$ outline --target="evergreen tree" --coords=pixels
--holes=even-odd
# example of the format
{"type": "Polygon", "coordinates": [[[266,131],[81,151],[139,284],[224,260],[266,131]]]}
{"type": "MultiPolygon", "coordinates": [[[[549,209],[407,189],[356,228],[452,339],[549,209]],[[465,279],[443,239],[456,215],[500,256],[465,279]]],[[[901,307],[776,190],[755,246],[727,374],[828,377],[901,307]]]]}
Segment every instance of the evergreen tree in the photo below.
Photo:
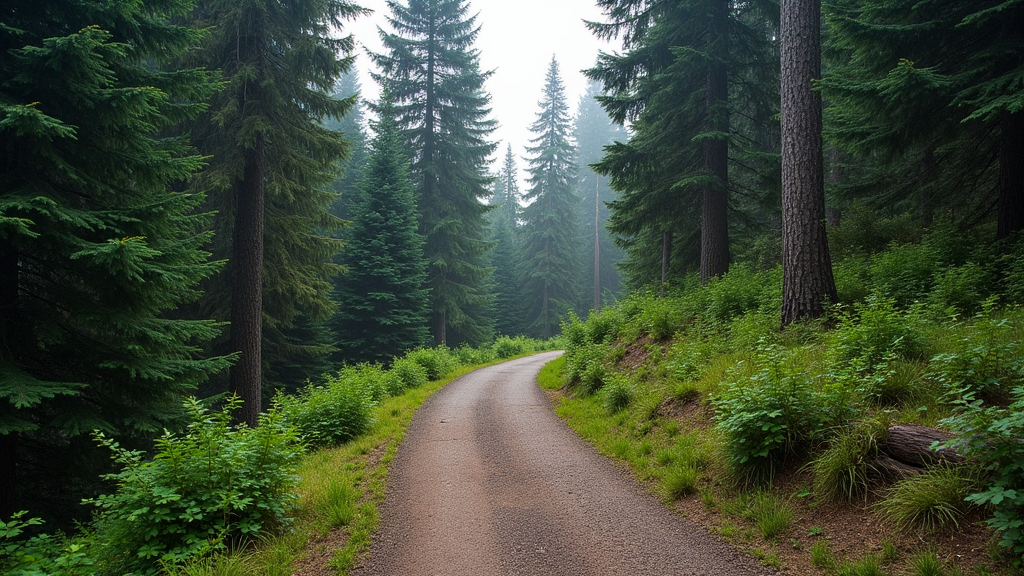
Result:
{"type": "MultiPolygon", "coordinates": [[[[613,120],[620,123],[630,122],[633,133],[629,141],[611,146],[596,170],[610,177],[612,186],[622,194],[611,206],[609,225],[633,262],[624,267],[634,284],[657,276],[658,272],[638,263],[649,261],[650,255],[671,246],[674,255],[696,254],[702,283],[725,272],[730,261],[729,220],[730,159],[743,157],[729,152],[736,127],[728,111],[743,101],[765,100],[764,96],[744,89],[730,91],[730,85],[745,85],[749,69],[767,66],[771,36],[750,23],[765,17],[765,3],[741,3],[732,8],[727,0],[688,0],[680,3],[663,0],[600,0],[610,22],[589,24],[598,36],[608,38],[622,36],[626,53],[600,55],[597,65],[586,74],[602,82],[607,95],[598,98],[613,120]]],[[[692,263],[671,261],[669,266],[684,272],[692,263]]],[[[740,140],[750,143],[754,140],[745,134],[740,140]]],[[[670,261],[666,252],[659,261],[670,261]]]]}
{"type": "Polygon", "coordinates": [[[174,309],[198,297],[198,284],[220,268],[202,248],[210,237],[210,214],[196,213],[202,195],[175,193],[172,186],[188,179],[203,163],[184,139],[166,131],[169,124],[195,116],[212,89],[206,71],[170,68],[169,62],[199,41],[200,32],[167,23],[189,7],[183,2],[140,3],[115,1],[102,4],[70,0],[55,10],[52,3],[9,0],[0,29],[0,355],[0,517],[7,517],[18,499],[53,497],[54,511],[33,503],[34,511],[66,516],[82,495],[78,479],[91,471],[88,457],[97,455],[87,433],[97,428],[131,444],[179,423],[182,396],[194,393],[197,383],[229,364],[228,357],[202,358],[197,352],[221,330],[213,321],[177,319],[174,309]]]}
{"type": "Polygon", "coordinates": [[[824,180],[822,146],[821,94],[813,89],[813,80],[820,77],[820,0],[782,0],[781,7],[780,45],[781,53],[782,166],[783,248],[783,296],[782,323],[786,325],[802,318],[823,314],[825,301],[838,301],[825,229],[824,180]]]}
{"type": "Polygon", "coordinates": [[[605,228],[609,214],[606,203],[613,200],[615,196],[606,178],[601,177],[589,165],[601,160],[604,147],[616,141],[625,141],[628,137],[622,125],[612,122],[596,100],[601,91],[601,83],[591,80],[585,94],[580,98],[575,123],[575,138],[579,155],[578,163],[581,231],[583,245],[584,283],[591,283],[587,294],[594,294],[593,307],[600,308],[601,300],[616,296],[621,291],[621,273],[614,263],[622,259],[624,255],[605,228]]]}
{"type": "Polygon", "coordinates": [[[264,363],[288,357],[321,356],[331,351],[324,343],[294,343],[295,333],[287,333],[302,315],[314,322],[328,318],[334,312],[329,281],[338,269],[331,259],[341,243],[325,235],[340,224],[326,209],[336,198],[329,188],[337,161],[348,149],[341,135],[322,126],[323,118],[344,116],[353,101],[333,99],[329,92],[350,64],[350,58],[338,58],[352,50],[352,37],[332,38],[331,33],[362,10],[345,0],[301,0],[285,3],[258,0],[200,0],[193,14],[193,25],[215,29],[204,44],[201,62],[211,69],[221,69],[225,88],[214,99],[208,112],[194,125],[193,134],[202,151],[213,158],[199,185],[211,188],[219,216],[216,252],[231,256],[228,266],[230,288],[215,290],[210,305],[219,312],[228,309],[231,323],[229,349],[240,353],[240,361],[232,368],[230,389],[244,400],[239,417],[254,426],[261,408],[264,363]]]}
{"type": "Polygon", "coordinates": [[[576,149],[571,139],[572,125],[557,62],[553,57],[547,72],[539,113],[530,128],[535,136],[527,150],[529,154],[527,171],[530,188],[524,198],[530,202],[522,211],[521,267],[524,303],[529,330],[536,337],[547,338],[557,334],[561,315],[577,307],[580,294],[580,274],[578,220],[578,197],[576,193],[576,149]]]}
{"type": "MultiPolygon", "coordinates": [[[[354,67],[350,71],[343,74],[334,87],[333,97],[340,100],[352,100],[353,104],[345,116],[339,119],[327,118],[323,124],[329,129],[341,133],[351,146],[349,156],[338,163],[339,175],[331,186],[338,197],[330,208],[330,213],[343,220],[349,219],[349,211],[358,194],[364,168],[367,162],[368,150],[367,138],[364,129],[364,105],[360,95],[361,91],[357,72],[354,67]]],[[[340,228],[338,236],[344,240],[347,236],[347,228],[340,228]]]]}
{"type": "Polygon", "coordinates": [[[904,1],[883,3],[858,0],[835,0],[828,5],[832,69],[822,84],[832,104],[828,110],[827,127],[828,138],[853,158],[860,177],[846,188],[885,206],[902,205],[916,207],[926,225],[933,211],[954,209],[960,221],[975,222],[984,219],[994,204],[997,208],[997,237],[1004,238],[1024,225],[1024,100],[1018,87],[1024,80],[1024,8],[1020,3],[995,0],[966,3],[952,0],[904,1]]]}
{"type": "Polygon", "coordinates": [[[496,145],[486,140],[496,124],[487,118],[489,99],[482,86],[489,73],[480,72],[478,52],[472,47],[479,30],[465,0],[411,0],[406,4],[388,0],[392,16],[388,19],[395,33],[381,33],[386,53],[372,55],[382,73],[377,78],[396,101],[396,109],[409,149],[414,151],[411,174],[417,190],[421,233],[426,237],[425,256],[428,262],[428,285],[431,291],[431,325],[435,344],[482,343],[491,337],[491,323],[486,313],[492,296],[485,290],[488,277],[485,214],[489,208],[479,200],[489,195],[489,177],[485,164],[496,145]]]}
{"type": "Polygon", "coordinates": [[[341,360],[349,362],[386,362],[408,350],[426,343],[429,336],[427,321],[429,293],[425,286],[426,264],[423,258],[423,238],[417,232],[418,220],[413,187],[408,175],[409,159],[403,149],[403,141],[386,95],[374,128],[376,135],[372,143],[358,202],[353,208],[351,237],[343,257],[347,272],[336,293],[339,309],[332,322],[341,360]]]}
{"type": "Polygon", "coordinates": [[[493,247],[490,253],[490,266],[494,269],[493,278],[493,289],[495,296],[492,315],[496,333],[504,335],[515,335],[524,333],[523,322],[523,310],[516,254],[516,242],[518,222],[520,211],[518,181],[518,172],[512,150],[509,144],[500,172],[496,181],[492,201],[495,208],[489,213],[490,237],[493,247]]]}

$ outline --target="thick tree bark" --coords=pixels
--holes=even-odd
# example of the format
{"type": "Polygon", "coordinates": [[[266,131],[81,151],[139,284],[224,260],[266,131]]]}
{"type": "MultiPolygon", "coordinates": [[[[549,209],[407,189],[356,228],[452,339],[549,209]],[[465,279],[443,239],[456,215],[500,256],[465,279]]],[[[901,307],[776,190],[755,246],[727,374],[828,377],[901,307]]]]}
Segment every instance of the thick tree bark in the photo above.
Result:
{"type": "Polygon", "coordinates": [[[672,232],[664,231],[663,236],[661,278],[661,296],[665,296],[665,288],[670,260],[670,256],[672,241],[672,232]]]}
{"type": "MultiPolygon", "coordinates": [[[[716,181],[704,186],[702,196],[700,280],[705,285],[711,278],[720,276],[728,271],[730,260],[728,230],[728,140],[716,138],[705,140],[703,144],[705,168],[716,181]]],[[[709,64],[706,91],[706,104],[712,130],[721,134],[729,132],[727,69],[723,62],[715,60],[709,64]]],[[[717,55],[724,54],[728,49],[728,0],[715,0],[711,22],[711,38],[710,45],[717,55]]]]}
{"type": "Polygon", "coordinates": [[[935,451],[930,448],[934,442],[942,442],[953,439],[953,435],[931,427],[912,425],[896,425],[888,427],[887,434],[887,439],[883,449],[887,454],[896,460],[913,466],[924,467],[938,462],[959,463],[965,459],[951,448],[935,451]]]}
{"type": "Polygon", "coordinates": [[[261,410],[262,390],[262,360],[261,355],[262,333],[263,249],[265,189],[265,155],[263,134],[257,134],[254,147],[245,153],[245,166],[242,180],[237,187],[236,212],[233,241],[231,304],[231,350],[241,352],[239,360],[230,370],[230,389],[244,401],[238,419],[253,427],[257,425],[261,410]]]}
{"type": "Polygon", "coordinates": [[[1013,233],[1024,229],[1024,112],[1010,113],[1004,112],[1001,117],[1002,143],[1000,153],[1000,164],[998,186],[998,212],[997,239],[1005,238],[1013,233]]]}
{"type": "MultiPolygon", "coordinates": [[[[18,334],[22,325],[18,320],[18,300],[19,288],[18,251],[9,240],[0,240],[0,359],[10,361],[16,360],[17,354],[15,348],[21,340],[18,334]]],[[[0,434],[0,520],[7,520],[16,509],[15,490],[18,482],[17,465],[17,433],[12,432],[7,434],[0,434]]]]}
{"type": "Polygon", "coordinates": [[[787,325],[798,319],[822,315],[826,300],[836,301],[837,297],[826,234],[825,219],[822,143],[822,114],[820,93],[813,90],[812,80],[820,78],[820,0],[782,0],[780,36],[781,62],[783,261],[784,268],[782,323],[787,325]]]}

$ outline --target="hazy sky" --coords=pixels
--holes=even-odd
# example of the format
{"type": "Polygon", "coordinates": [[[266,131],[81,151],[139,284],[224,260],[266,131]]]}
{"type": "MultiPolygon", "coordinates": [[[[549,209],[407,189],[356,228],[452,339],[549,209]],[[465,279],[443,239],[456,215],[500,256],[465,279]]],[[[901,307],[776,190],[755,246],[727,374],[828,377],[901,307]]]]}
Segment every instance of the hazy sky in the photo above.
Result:
{"type": "MultiPolygon", "coordinates": [[[[495,71],[485,86],[492,98],[492,117],[501,124],[492,137],[500,143],[497,157],[504,158],[506,144],[511,143],[520,170],[525,166],[522,156],[530,134],[528,127],[535,119],[547,69],[553,54],[558,61],[570,108],[574,114],[580,97],[585,91],[587,79],[578,71],[593,65],[599,49],[612,52],[616,46],[598,41],[584,25],[583,20],[603,20],[601,13],[592,0],[469,0],[470,14],[476,13],[480,32],[476,43],[483,69],[495,71]]],[[[381,52],[382,48],[377,31],[378,26],[391,33],[385,18],[389,13],[385,0],[355,0],[358,5],[374,10],[372,14],[349,23],[347,30],[354,35],[359,46],[357,60],[364,97],[376,99],[378,88],[368,74],[370,63],[365,51],[381,52]]]]}

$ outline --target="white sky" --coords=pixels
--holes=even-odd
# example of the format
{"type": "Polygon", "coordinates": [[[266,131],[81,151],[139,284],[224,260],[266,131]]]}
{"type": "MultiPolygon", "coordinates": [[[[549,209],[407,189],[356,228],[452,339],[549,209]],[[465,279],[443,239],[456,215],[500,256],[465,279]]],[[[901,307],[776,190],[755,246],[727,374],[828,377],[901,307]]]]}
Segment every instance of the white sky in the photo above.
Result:
{"type": "MultiPolygon", "coordinates": [[[[521,171],[524,166],[525,147],[531,135],[528,127],[535,119],[547,69],[553,54],[558,61],[570,108],[574,114],[580,96],[586,91],[587,79],[578,71],[593,66],[599,50],[614,51],[617,46],[599,41],[584,25],[583,20],[603,21],[603,16],[592,0],[469,0],[469,14],[478,14],[476,22],[481,29],[475,47],[479,50],[482,70],[494,70],[485,87],[492,99],[492,117],[501,124],[491,137],[500,143],[494,161],[504,158],[507,143],[511,145],[521,171]]],[[[380,53],[382,48],[377,31],[378,26],[391,33],[386,20],[389,12],[384,0],[356,0],[357,4],[372,10],[373,14],[348,23],[346,31],[353,34],[357,42],[357,59],[363,96],[371,100],[377,97],[379,88],[369,75],[370,62],[365,49],[380,53]]]]}

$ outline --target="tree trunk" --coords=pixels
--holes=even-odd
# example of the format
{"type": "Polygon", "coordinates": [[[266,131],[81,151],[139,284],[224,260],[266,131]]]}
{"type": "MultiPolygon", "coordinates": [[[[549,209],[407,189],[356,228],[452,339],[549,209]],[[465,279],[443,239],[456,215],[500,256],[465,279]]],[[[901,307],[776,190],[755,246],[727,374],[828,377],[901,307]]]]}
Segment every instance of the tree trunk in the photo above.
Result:
{"type": "MultiPolygon", "coordinates": [[[[703,146],[705,168],[715,181],[703,187],[702,200],[701,229],[700,283],[705,285],[711,278],[720,276],[728,271],[730,259],[728,229],[728,142],[725,138],[704,139],[703,146]]],[[[706,91],[706,104],[711,130],[721,135],[729,133],[727,69],[724,63],[716,60],[709,64],[706,91]]],[[[728,0],[715,0],[711,22],[712,36],[709,46],[715,54],[724,55],[728,50],[728,0]]]]}
{"type": "Polygon", "coordinates": [[[600,311],[601,303],[600,294],[601,296],[600,277],[600,250],[599,245],[600,241],[599,230],[599,180],[595,172],[595,210],[594,229],[595,229],[594,240],[594,309],[600,311]]]}
{"type": "Polygon", "coordinates": [[[823,176],[821,95],[813,89],[812,81],[820,77],[820,0],[782,0],[780,33],[781,69],[783,264],[784,269],[782,323],[787,325],[801,318],[818,316],[823,313],[825,300],[837,301],[837,296],[826,235],[823,176]]]}
{"type": "Polygon", "coordinates": [[[231,349],[242,354],[230,371],[230,389],[244,401],[238,419],[253,427],[257,425],[261,410],[262,390],[262,360],[261,355],[262,333],[263,249],[265,188],[265,155],[263,134],[257,133],[254,148],[246,151],[243,177],[237,188],[236,209],[233,242],[231,302],[231,349]]]}
{"type": "Polygon", "coordinates": [[[923,467],[939,462],[959,463],[965,459],[951,448],[936,451],[931,449],[933,442],[942,442],[955,438],[953,435],[931,427],[912,425],[896,425],[888,427],[887,434],[887,440],[882,449],[891,457],[901,462],[914,466],[923,467]]]}
{"type": "Polygon", "coordinates": [[[1024,112],[1010,113],[1004,112],[1001,117],[1002,143],[1000,153],[1000,164],[998,184],[998,210],[997,239],[1005,238],[1017,231],[1024,229],[1024,112]]]}
{"type": "MultiPolygon", "coordinates": [[[[22,340],[19,334],[23,326],[18,317],[19,276],[18,263],[18,251],[10,240],[0,240],[0,359],[15,362],[18,355],[15,348],[22,340]]],[[[17,466],[17,433],[11,432],[6,434],[0,433],[0,520],[7,520],[15,510],[16,503],[15,492],[18,483],[17,466]]]]}
{"type": "Polygon", "coordinates": [[[435,346],[439,346],[446,345],[446,315],[443,309],[437,312],[435,317],[434,334],[434,338],[435,346]]]}
{"type": "Polygon", "coordinates": [[[932,182],[931,175],[936,168],[936,164],[934,158],[934,146],[928,145],[925,150],[923,157],[920,163],[920,170],[923,180],[930,184],[918,186],[917,197],[917,210],[922,223],[926,228],[932,225],[934,217],[931,200],[932,192],[930,182],[932,182]]]}

